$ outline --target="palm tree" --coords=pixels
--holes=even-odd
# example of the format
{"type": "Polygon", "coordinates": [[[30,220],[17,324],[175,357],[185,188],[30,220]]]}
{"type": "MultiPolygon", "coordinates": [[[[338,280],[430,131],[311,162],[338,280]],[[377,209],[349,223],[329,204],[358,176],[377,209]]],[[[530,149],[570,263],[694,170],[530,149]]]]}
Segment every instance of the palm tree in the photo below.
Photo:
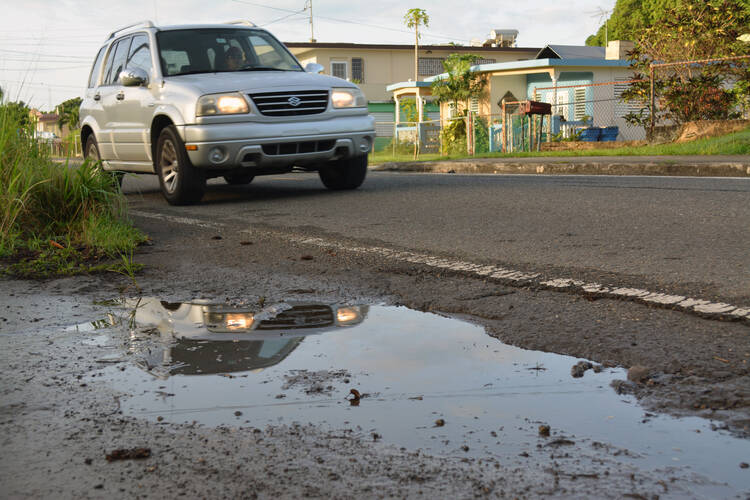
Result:
{"type": "Polygon", "coordinates": [[[418,44],[420,36],[419,31],[420,26],[429,27],[429,17],[425,10],[418,8],[413,8],[408,10],[404,17],[404,23],[409,28],[414,28],[415,32],[415,50],[414,55],[415,65],[414,69],[415,73],[414,80],[416,83],[418,80],[418,44]]]}

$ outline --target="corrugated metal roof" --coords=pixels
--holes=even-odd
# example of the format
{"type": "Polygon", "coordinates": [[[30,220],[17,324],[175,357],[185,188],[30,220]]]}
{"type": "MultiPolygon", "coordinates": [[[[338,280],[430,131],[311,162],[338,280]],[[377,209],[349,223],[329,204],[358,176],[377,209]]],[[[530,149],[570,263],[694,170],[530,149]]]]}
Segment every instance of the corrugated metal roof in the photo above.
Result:
{"type": "Polygon", "coordinates": [[[557,45],[548,45],[540,50],[534,59],[605,59],[606,51],[605,47],[587,46],[557,45]]]}

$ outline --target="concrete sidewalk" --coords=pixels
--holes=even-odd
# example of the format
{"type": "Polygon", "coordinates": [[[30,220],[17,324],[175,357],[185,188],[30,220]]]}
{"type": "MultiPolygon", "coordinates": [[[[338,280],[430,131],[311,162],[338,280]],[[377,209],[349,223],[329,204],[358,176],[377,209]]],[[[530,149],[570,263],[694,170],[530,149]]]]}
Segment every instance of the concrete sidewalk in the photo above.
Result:
{"type": "Polygon", "coordinates": [[[494,158],[483,158],[441,161],[390,162],[372,165],[370,169],[378,171],[397,171],[447,173],[545,174],[614,175],[700,176],[705,177],[750,177],[750,156],[739,155],[733,156],[704,156],[590,156],[556,157],[494,158]]]}

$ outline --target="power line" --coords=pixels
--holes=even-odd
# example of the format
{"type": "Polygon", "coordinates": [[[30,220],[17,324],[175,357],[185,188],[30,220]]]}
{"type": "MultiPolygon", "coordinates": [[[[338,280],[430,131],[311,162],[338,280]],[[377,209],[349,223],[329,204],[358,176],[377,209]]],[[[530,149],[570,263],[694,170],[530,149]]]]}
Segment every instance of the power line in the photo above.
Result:
{"type": "MultiPolygon", "coordinates": [[[[326,16],[316,15],[316,18],[329,20],[342,23],[353,24],[402,33],[412,34],[412,31],[396,28],[379,25],[364,23],[358,21],[339,19],[326,16]]],[[[237,3],[246,4],[269,9],[286,12],[297,12],[291,10],[257,3],[246,0],[232,0],[237,3]]],[[[456,37],[434,34],[426,32],[424,34],[433,38],[438,38],[450,40],[469,41],[469,40],[456,37]]]]}

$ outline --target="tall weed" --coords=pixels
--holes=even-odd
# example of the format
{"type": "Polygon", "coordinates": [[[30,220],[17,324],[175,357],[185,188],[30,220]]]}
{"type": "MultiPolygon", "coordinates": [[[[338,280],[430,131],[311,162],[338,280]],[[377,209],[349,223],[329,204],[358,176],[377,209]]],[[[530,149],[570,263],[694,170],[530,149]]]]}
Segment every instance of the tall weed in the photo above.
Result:
{"type": "Polygon", "coordinates": [[[69,255],[71,259],[82,259],[101,256],[116,257],[124,253],[130,253],[146,237],[127,221],[124,198],[113,175],[100,169],[98,164],[87,162],[77,167],[53,162],[44,147],[34,140],[32,127],[23,125],[24,120],[17,108],[0,104],[0,257],[8,257],[23,253],[37,253],[40,259],[48,254],[49,246],[44,243],[54,242],[53,247],[64,247],[75,251],[57,253],[69,255]]]}

